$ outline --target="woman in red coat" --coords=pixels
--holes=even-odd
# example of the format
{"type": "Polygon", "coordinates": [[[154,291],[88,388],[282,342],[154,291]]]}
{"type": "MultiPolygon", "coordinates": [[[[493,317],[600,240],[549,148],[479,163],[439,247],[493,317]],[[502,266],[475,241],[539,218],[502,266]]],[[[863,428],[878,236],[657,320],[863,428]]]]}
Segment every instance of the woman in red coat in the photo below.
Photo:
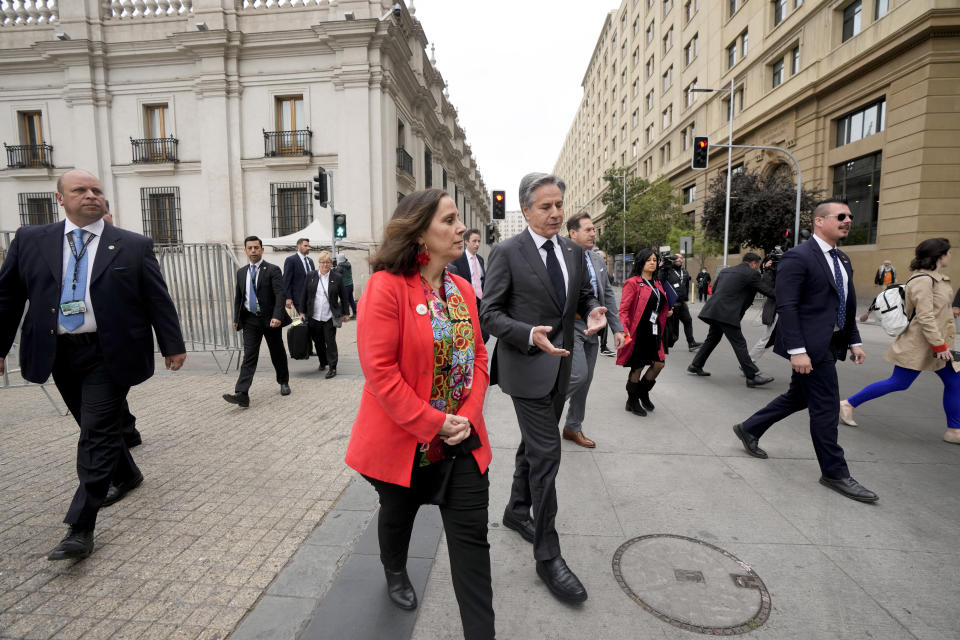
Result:
{"type": "Polygon", "coordinates": [[[655,408],[648,395],[664,365],[666,350],[662,340],[667,318],[673,312],[668,310],[666,293],[656,277],[659,266],[659,254],[651,249],[643,249],[635,255],[633,274],[623,285],[619,311],[620,319],[629,339],[618,351],[616,364],[631,368],[626,387],[628,396],[626,410],[640,416],[644,416],[655,408]]]}
{"type": "Polygon", "coordinates": [[[422,504],[439,504],[446,534],[454,590],[458,601],[465,638],[494,639],[494,618],[488,541],[487,537],[490,447],[481,412],[489,380],[486,351],[481,336],[475,297],[471,283],[446,271],[446,265],[462,254],[464,226],[460,221],[455,203],[443,190],[431,189],[412,193],[401,200],[385,230],[381,250],[370,260],[374,271],[360,299],[357,320],[357,342],[365,383],[358,413],[347,449],[346,463],[373,484],[380,497],[378,536],[390,599],[400,608],[415,609],[418,600],[406,572],[407,553],[416,512],[422,504]]]}

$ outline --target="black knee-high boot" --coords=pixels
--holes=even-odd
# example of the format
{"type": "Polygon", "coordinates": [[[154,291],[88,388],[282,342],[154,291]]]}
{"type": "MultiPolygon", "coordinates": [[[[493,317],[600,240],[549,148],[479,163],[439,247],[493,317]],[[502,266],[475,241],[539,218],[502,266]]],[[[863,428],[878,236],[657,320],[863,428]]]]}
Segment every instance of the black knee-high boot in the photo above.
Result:
{"type": "Polygon", "coordinates": [[[628,380],[626,387],[628,398],[626,403],[625,410],[639,416],[645,416],[648,414],[640,404],[641,382],[631,382],[628,380]]]}
{"type": "Polygon", "coordinates": [[[640,387],[639,394],[639,400],[645,410],[652,411],[656,408],[651,401],[649,395],[650,391],[656,383],[656,381],[643,378],[639,382],[640,387]]]}

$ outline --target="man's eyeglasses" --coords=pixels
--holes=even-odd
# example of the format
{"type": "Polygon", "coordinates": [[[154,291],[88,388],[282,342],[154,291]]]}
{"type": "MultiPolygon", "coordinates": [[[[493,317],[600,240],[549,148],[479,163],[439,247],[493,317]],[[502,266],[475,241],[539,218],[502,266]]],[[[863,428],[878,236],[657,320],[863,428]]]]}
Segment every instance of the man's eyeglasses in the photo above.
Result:
{"type": "Polygon", "coordinates": [[[839,222],[842,222],[848,219],[852,220],[854,216],[850,213],[841,213],[837,214],[828,214],[821,217],[827,218],[832,217],[836,217],[839,222]]]}

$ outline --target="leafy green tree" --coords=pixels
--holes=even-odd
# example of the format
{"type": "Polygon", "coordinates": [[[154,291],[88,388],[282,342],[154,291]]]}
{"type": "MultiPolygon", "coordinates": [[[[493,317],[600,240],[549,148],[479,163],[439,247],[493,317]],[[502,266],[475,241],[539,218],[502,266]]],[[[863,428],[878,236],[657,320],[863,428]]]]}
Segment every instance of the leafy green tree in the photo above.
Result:
{"type": "MultiPolygon", "coordinates": [[[[688,220],[682,210],[680,195],[666,179],[662,178],[652,183],[642,178],[628,177],[626,187],[627,204],[626,221],[626,249],[629,254],[645,247],[655,247],[664,244],[671,227],[684,225],[688,220]]],[[[623,245],[623,197],[622,170],[610,169],[604,176],[607,185],[601,197],[606,209],[600,219],[603,223],[603,230],[597,243],[600,248],[611,254],[621,254],[623,245]]]]}
{"type": "MultiPolygon", "coordinates": [[[[784,232],[788,230],[793,242],[796,200],[796,185],[791,172],[778,170],[765,175],[752,171],[745,170],[731,178],[729,247],[761,248],[766,251],[777,245],[784,245],[784,232]]],[[[722,252],[724,228],[726,185],[726,173],[721,173],[710,183],[708,197],[704,205],[702,224],[708,238],[721,244],[718,253],[722,252]]],[[[811,226],[811,211],[822,195],[822,190],[803,188],[801,194],[801,228],[811,226]]]]}

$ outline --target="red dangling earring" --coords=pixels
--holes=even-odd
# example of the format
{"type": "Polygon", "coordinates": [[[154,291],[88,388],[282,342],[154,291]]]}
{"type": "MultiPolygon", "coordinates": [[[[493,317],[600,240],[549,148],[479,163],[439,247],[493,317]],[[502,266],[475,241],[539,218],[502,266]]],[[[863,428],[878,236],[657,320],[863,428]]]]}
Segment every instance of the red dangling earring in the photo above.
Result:
{"type": "Polygon", "coordinates": [[[428,264],[430,260],[430,256],[429,252],[424,245],[419,251],[416,258],[417,264],[420,266],[424,266],[428,264]]]}

